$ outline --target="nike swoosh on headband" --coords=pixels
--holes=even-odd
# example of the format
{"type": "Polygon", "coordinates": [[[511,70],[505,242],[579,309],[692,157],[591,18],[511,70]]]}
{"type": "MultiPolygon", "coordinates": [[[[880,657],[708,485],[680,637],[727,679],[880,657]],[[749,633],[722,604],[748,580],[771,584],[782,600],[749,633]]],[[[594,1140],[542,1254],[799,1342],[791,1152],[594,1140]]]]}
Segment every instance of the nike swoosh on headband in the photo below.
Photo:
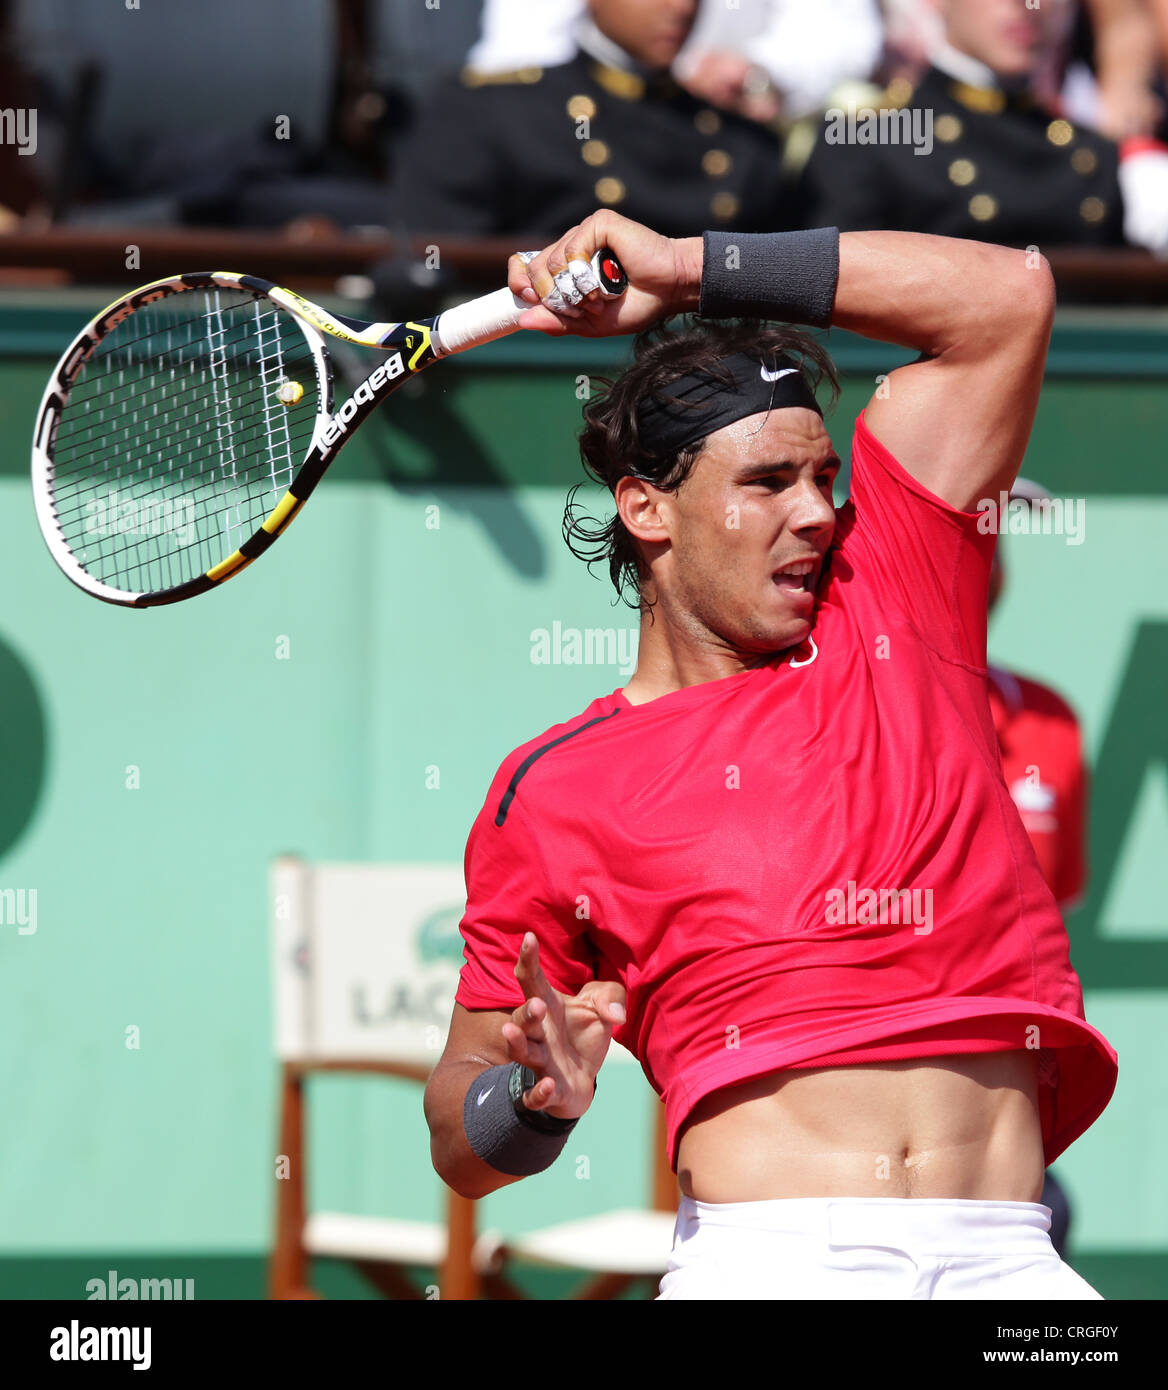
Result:
{"type": "Polygon", "coordinates": [[[761,377],[764,381],[773,382],[785,376],[795,372],[799,369],[791,367],[780,369],[773,372],[768,370],[764,365],[760,365],[760,373],[761,377]]]}

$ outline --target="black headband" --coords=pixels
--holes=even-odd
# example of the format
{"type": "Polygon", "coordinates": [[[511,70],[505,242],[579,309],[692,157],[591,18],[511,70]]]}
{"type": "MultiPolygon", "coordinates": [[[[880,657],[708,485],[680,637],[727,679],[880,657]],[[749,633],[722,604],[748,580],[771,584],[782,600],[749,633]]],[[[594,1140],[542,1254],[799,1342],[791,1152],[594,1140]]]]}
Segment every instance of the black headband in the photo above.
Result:
{"type": "Polygon", "coordinates": [[[674,455],[722,427],[753,414],[799,406],[823,414],[799,366],[791,357],[777,353],[764,354],[765,359],[742,352],[719,359],[718,367],[726,369],[732,378],[732,386],[702,371],[679,378],[643,399],[636,410],[640,441],[647,452],[663,456],[674,455]]]}

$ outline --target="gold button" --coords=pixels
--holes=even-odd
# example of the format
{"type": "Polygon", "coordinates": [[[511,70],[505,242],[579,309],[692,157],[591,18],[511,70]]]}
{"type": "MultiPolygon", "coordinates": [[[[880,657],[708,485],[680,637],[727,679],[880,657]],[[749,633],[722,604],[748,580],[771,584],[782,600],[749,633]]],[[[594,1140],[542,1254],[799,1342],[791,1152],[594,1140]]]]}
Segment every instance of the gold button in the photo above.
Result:
{"type": "Polygon", "coordinates": [[[611,156],[608,146],[602,141],[596,140],[589,140],[584,142],[581,148],[581,156],[588,165],[599,166],[605,164],[611,156]]]}
{"type": "Polygon", "coordinates": [[[963,131],[962,123],[958,117],[948,113],[944,113],[937,118],[934,125],[934,133],[937,139],[944,143],[951,143],[959,139],[963,131]]]}
{"type": "Polygon", "coordinates": [[[1097,166],[1097,157],[1091,149],[1083,147],[1074,151],[1071,161],[1074,170],[1083,175],[1088,175],[1094,172],[1097,166]]]}
{"type": "Polygon", "coordinates": [[[595,195],[600,202],[607,204],[615,204],[623,200],[626,194],[626,190],[622,181],[614,177],[606,176],[597,181],[594,188],[595,195]]]}
{"type": "Polygon", "coordinates": [[[1106,214],[1106,204],[1098,197],[1092,196],[1083,200],[1080,206],[1080,214],[1083,220],[1089,223],[1097,223],[1103,220],[1106,214]]]}
{"type": "Polygon", "coordinates": [[[699,111],[694,118],[694,122],[697,129],[702,135],[714,135],[721,129],[721,119],[717,112],[707,108],[699,111]]]}
{"type": "Polygon", "coordinates": [[[596,104],[588,95],[578,94],[571,97],[567,104],[567,112],[574,119],[592,119],[596,113],[596,104]]]}
{"type": "Polygon", "coordinates": [[[1066,146],[1074,137],[1074,130],[1070,123],[1062,119],[1056,119],[1048,125],[1046,134],[1049,141],[1058,146],[1066,146]]]}
{"type": "Polygon", "coordinates": [[[716,194],[710,204],[712,213],[720,220],[728,220],[732,218],[738,213],[740,206],[740,200],[734,194],[724,191],[716,194]]]}
{"type": "Polygon", "coordinates": [[[948,170],[950,181],[959,186],[966,186],[974,181],[976,174],[976,169],[973,163],[967,159],[958,159],[951,163],[948,170]]]}
{"type": "Polygon", "coordinates": [[[890,106],[900,108],[907,104],[913,94],[913,85],[906,78],[900,77],[893,80],[888,86],[884,95],[885,103],[890,106]]]}
{"type": "Polygon", "coordinates": [[[711,149],[705,153],[701,161],[703,170],[708,177],[720,178],[728,174],[732,166],[732,159],[726,151],[718,149],[711,149]]]}
{"type": "Polygon", "coordinates": [[[998,214],[998,201],[990,195],[984,194],[979,194],[970,199],[969,212],[975,220],[983,222],[991,220],[998,214]]]}

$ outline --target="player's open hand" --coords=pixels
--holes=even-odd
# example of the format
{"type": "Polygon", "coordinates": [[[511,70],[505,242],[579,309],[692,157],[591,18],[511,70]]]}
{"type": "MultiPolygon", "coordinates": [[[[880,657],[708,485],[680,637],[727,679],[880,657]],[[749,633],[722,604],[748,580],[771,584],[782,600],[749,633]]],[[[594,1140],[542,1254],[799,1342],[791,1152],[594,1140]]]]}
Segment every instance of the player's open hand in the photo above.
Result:
{"type": "Polygon", "coordinates": [[[669,239],[611,210],[599,210],[525,264],[517,252],[508,262],[508,281],[511,291],[534,306],[519,318],[520,327],[554,334],[572,334],[595,337],[635,333],[670,315],[698,308],[703,246],[702,238],[669,239]],[[587,288],[591,281],[590,260],[602,247],[612,249],[629,279],[623,295],[609,298],[596,288],[587,288]],[[582,292],[575,282],[586,286],[582,292]]]}
{"type": "Polygon", "coordinates": [[[614,1028],[625,1022],[625,989],[615,981],[589,981],[574,998],[560,993],[549,984],[539,963],[537,938],[530,931],[524,938],[514,973],[527,998],[502,1028],[510,1059],[534,1070],[537,1082],[524,1096],[527,1107],[560,1118],[577,1118],[588,1109],[594,1094],[596,1076],[608,1050],[614,1028]]]}

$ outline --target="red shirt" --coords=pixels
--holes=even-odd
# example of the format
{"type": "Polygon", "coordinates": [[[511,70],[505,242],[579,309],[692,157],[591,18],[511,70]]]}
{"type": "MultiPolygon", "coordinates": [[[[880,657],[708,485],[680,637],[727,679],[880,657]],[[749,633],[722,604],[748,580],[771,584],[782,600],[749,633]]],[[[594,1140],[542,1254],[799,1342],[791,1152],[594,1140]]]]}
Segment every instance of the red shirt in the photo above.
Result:
{"type": "Polygon", "coordinates": [[[809,642],[762,667],[681,689],[633,707],[618,689],[513,752],[500,766],[467,843],[464,965],[455,999],[469,1009],[512,1009],[524,1000],[513,971],[524,931],[536,932],[545,974],[558,990],[574,995],[589,978],[618,979],[627,991],[627,1021],[614,1036],[637,1057],[666,1108],[670,1160],[675,1172],[681,1126],[700,1098],[721,1087],[784,1069],[1035,1047],[1040,1050],[1040,1106],[1048,1164],[1095,1120],[1115,1089],[1116,1055],[1105,1039],[1084,1022],[1080,981],[1069,963],[1067,933],[1005,784],[986,692],[987,591],[994,538],[916,482],[866,428],[862,415],[855,426],[851,500],[842,508],[809,642]]]}
{"type": "Polygon", "coordinates": [[[1073,710],[1055,691],[1039,683],[995,667],[989,667],[990,706],[1000,746],[1004,778],[1034,848],[1044,876],[1058,902],[1065,910],[1081,895],[1086,879],[1084,828],[1087,775],[1084,766],[1079,725],[1073,710]]]}

